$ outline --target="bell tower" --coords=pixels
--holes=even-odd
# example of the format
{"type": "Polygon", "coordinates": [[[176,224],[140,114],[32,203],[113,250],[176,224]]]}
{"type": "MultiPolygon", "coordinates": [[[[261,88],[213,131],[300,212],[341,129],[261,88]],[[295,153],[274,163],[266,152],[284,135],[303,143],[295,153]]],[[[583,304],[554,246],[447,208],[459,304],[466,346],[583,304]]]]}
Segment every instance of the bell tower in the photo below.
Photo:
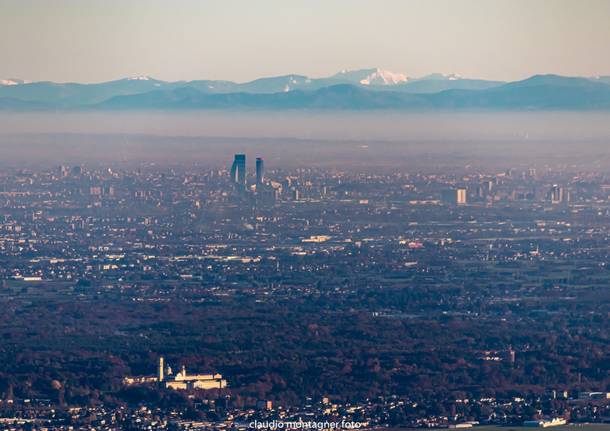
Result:
{"type": "Polygon", "coordinates": [[[158,378],[158,382],[163,382],[164,378],[164,358],[161,356],[159,359],[158,378]]]}

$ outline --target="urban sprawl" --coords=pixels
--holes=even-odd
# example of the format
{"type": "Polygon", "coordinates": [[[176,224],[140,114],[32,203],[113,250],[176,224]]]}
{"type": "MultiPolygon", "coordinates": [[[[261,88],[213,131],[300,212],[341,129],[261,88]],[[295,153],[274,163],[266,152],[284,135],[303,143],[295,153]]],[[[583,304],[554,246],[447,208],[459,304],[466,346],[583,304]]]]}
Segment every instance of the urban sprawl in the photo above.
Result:
{"type": "Polygon", "coordinates": [[[610,421],[610,173],[536,166],[487,171],[458,167],[448,170],[405,171],[390,169],[373,172],[310,167],[286,168],[238,153],[225,167],[117,166],[64,166],[35,169],[4,169],[0,176],[0,429],[178,430],[183,429],[282,429],[282,423],[349,424],[354,428],[409,427],[467,428],[486,425],[547,426],[610,421]]]}

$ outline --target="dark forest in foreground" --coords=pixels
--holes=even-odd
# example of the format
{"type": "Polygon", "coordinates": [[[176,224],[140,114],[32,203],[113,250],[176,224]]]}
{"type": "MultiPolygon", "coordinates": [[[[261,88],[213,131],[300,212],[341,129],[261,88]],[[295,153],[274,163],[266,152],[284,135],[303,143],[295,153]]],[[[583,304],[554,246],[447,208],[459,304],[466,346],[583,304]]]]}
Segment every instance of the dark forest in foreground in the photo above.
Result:
{"type": "MultiPolygon", "coordinates": [[[[339,273],[302,288],[283,285],[267,295],[252,282],[252,287],[230,289],[226,296],[204,284],[165,283],[154,285],[134,283],[137,287],[70,286],[65,284],[41,284],[29,287],[5,286],[0,297],[3,303],[0,390],[5,396],[9,388],[19,398],[50,398],[60,403],[78,404],[96,401],[128,401],[130,395],[120,387],[125,374],[153,374],[158,353],[186,364],[192,369],[219,369],[230,381],[230,392],[252,402],[269,398],[284,404],[299,403],[306,396],[356,399],[387,394],[407,395],[414,399],[444,401],[464,397],[514,395],[526,392],[544,392],[549,388],[608,389],[608,289],[593,288],[567,300],[568,288],[514,289],[513,268],[506,269],[511,275],[499,276],[495,286],[465,283],[455,287],[411,284],[416,274],[397,275],[390,285],[377,287],[388,280],[355,281],[339,273]],[[516,351],[516,363],[485,361],[485,351],[506,350],[511,344],[516,351]],[[510,286],[517,300],[509,302],[496,298],[510,286]],[[376,314],[373,310],[392,310],[376,314]]],[[[475,274],[460,272],[466,280],[475,274]]]]}

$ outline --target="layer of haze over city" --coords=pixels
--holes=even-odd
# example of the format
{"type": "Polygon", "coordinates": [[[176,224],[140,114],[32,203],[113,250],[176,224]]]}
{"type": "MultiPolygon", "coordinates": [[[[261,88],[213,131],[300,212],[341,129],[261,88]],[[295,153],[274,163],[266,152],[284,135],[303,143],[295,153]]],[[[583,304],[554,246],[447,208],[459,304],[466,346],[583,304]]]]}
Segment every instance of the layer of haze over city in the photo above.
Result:
{"type": "MultiPolygon", "coordinates": [[[[610,16],[610,4],[603,0],[572,1],[564,0],[520,0],[332,1],[177,1],[170,5],[165,1],[26,1],[3,0],[0,18],[0,78],[61,83],[94,83],[146,76],[163,81],[226,80],[245,82],[261,78],[295,74],[317,79],[343,71],[378,68],[413,80],[433,74],[494,81],[517,81],[539,74],[587,77],[610,76],[610,57],[606,55],[610,32],[607,21],[610,16]]],[[[440,141],[490,140],[482,147],[505,154],[511,140],[520,148],[531,149],[531,141],[553,153],[552,140],[560,140],[562,152],[572,146],[599,149],[599,140],[608,137],[606,109],[596,113],[573,113],[571,108],[549,109],[553,114],[510,112],[463,113],[447,112],[331,112],[314,109],[262,112],[245,109],[227,111],[166,112],[82,112],[78,105],[66,111],[51,110],[5,109],[0,117],[3,163],[10,163],[24,149],[24,158],[34,162],[48,158],[81,160],[81,149],[105,134],[126,134],[202,138],[202,144],[214,144],[214,138],[257,138],[352,141],[358,144],[363,140],[403,143],[405,148],[427,149],[413,145],[418,141],[429,141],[430,150],[435,152],[440,141]],[[64,154],[53,147],[55,140],[43,134],[90,134],[98,136],[64,154]],[[36,149],[33,155],[14,136],[25,133],[36,149]]],[[[140,148],[136,148],[122,159],[137,159],[140,148]]],[[[175,157],[171,139],[167,140],[168,155],[175,157]]],[[[120,138],[121,146],[128,147],[133,139],[120,138]]],[[[376,156],[394,159],[393,154],[375,152],[376,156]]],[[[351,151],[341,152],[349,162],[351,151]]],[[[188,160],[199,160],[189,152],[188,160]]]]}

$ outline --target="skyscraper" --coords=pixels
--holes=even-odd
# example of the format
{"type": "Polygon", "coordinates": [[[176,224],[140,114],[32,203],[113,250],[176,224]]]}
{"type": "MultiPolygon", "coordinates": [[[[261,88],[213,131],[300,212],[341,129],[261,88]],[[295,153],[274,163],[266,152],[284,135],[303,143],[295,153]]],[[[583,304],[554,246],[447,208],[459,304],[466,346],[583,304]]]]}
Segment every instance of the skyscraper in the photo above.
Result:
{"type": "Polygon", "coordinates": [[[264,179],[264,162],[263,158],[258,157],[257,159],[256,157],[256,184],[259,185],[263,183],[264,179]]]}
{"type": "Polygon", "coordinates": [[[467,190],[464,188],[458,188],[456,191],[456,204],[461,205],[465,205],[467,202],[467,190]]]}
{"type": "Polygon", "coordinates": [[[231,169],[231,178],[236,184],[245,185],[246,183],[246,158],[245,154],[235,154],[233,163],[231,169]]]}
{"type": "Polygon", "coordinates": [[[549,191],[550,199],[552,204],[565,204],[570,202],[570,196],[569,192],[562,187],[556,184],[554,184],[549,191]]]}

